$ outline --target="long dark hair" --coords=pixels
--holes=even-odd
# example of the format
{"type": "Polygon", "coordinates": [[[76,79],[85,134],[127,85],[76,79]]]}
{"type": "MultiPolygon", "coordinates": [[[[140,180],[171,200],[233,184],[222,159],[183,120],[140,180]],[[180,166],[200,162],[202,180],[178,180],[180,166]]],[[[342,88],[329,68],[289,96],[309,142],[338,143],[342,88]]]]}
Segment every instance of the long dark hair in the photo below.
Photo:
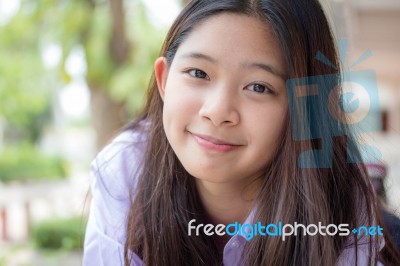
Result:
{"type": "MultiPolygon", "coordinates": [[[[254,219],[264,224],[277,222],[311,224],[349,224],[351,229],[360,225],[372,225],[378,223],[376,201],[365,170],[361,165],[347,162],[348,150],[355,162],[361,160],[353,138],[345,124],[338,125],[325,117],[327,103],[306,101],[296,105],[296,115],[302,119],[301,129],[307,128],[318,136],[329,136],[332,130],[340,130],[344,136],[335,138],[332,153],[333,162],[331,168],[302,168],[298,166],[298,157],[303,151],[320,149],[324,144],[319,140],[295,140],[290,126],[294,119],[288,110],[281,136],[279,150],[266,169],[261,190],[255,204],[257,208],[254,219]]],[[[149,136],[141,175],[132,178],[139,178],[137,190],[133,193],[132,204],[127,223],[127,237],[125,247],[125,264],[129,266],[131,250],[140,256],[146,265],[220,265],[223,260],[213,239],[204,235],[187,236],[187,223],[194,218],[199,223],[205,220],[205,213],[199,198],[194,179],[183,167],[169,144],[164,131],[162,121],[163,102],[158,92],[154,74],[148,88],[147,103],[141,115],[129,126],[128,130],[142,131],[149,136]]],[[[325,75],[327,79],[322,79],[321,93],[326,93],[332,81],[340,83],[340,66],[332,34],[323,11],[317,0],[194,0],[185,7],[173,24],[166,38],[161,52],[170,66],[181,43],[201,21],[223,12],[252,16],[269,24],[279,42],[284,57],[288,79],[325,75]],[[334,63],[335,69],[314,59],[317,52],[321,52],[334,63]]],[[[361,240],[354,236],[298,236],[289,237],[285,242],[276,237],[256,237],[247,243],[243,252],[243,258],[246,265],[334,265],[343,249],[361,240]]],[[[369,254],[378,254],[378,240],[369,237],[369,254]]],[[[370,259],[370,263],[375,264],[378,257],[374,261],[370,259]]],[[[393,258],[392,263],[398,262],[393,258]]]]}

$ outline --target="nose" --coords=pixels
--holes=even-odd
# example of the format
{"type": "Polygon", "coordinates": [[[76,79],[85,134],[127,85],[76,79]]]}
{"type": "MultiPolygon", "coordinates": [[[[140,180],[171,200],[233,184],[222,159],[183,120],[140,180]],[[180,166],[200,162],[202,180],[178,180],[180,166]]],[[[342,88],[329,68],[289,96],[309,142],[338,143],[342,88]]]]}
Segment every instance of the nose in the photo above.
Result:
{"type": "Polygon", "coordinates": [[[235,103],[235,97],[234,93],[229,87],[225,86],[221,86],[217,88],[212,88],[210,92],[206,94],[201,109],[199,110],[199,114],[201,118],[207,120],[217,127],[222,126],[233,126],[238,124],[240,120],[240,116],[239,112],[235,103]]]}

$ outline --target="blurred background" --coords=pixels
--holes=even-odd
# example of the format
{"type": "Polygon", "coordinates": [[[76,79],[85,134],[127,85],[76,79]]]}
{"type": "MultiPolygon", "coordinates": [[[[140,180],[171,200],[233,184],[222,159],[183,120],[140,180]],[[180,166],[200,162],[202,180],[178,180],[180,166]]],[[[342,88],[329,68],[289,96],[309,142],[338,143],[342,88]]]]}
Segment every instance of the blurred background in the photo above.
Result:
{"type": "MultiPolygon", "coordinates": [[[[83,236],[90,200],[90,163],[96,154],[142,107],[147,83],[151,75],[153,63],[157,56],[167,29],[187,1],[178,0],[0,0],[0,265],[81,265],[83,236]]],[[[379,114],[381,129],[363,136],[368,143],[378,148],[387,167],[384,181],[387,205],[393,210],[400,211],[400,0],[324,0],[324,5],[337,37],[346,39],[348,43],[347,58],[344,71],[373,70],[377,76],[380,103],[379,114]],[[368,49],[372,50],[373,56],[353,66],[368,49]]]]}

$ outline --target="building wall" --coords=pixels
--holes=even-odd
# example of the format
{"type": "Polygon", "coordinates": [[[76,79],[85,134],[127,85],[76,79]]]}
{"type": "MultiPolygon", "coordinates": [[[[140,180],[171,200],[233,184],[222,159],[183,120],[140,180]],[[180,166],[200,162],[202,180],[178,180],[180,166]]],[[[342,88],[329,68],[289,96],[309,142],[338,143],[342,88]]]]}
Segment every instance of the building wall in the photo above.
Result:
{"type": "Polygon", "coordinates": [[[380,92],[380,98],[382,111],[388,113],[388,133],[400,134],[400,1],[396,0],[385,0],[379,1],[361,0],[346,1],[349,12],[348,25],[352,34],[349,36],[351,41],[353,50],[352,55],[355,56],[360,55],[367,49],[371,49],[373,53],[372,57],[362,63],[362,68],[367,68],[375,70],[377,74],[378,85],[380,92]]]}

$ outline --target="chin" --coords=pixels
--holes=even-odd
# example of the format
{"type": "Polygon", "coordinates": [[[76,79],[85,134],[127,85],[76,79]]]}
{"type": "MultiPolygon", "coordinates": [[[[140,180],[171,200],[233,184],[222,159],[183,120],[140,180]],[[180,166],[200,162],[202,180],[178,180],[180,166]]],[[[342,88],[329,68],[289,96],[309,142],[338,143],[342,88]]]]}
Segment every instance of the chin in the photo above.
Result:
{"type": "Polygon", "coordinates": [[[198,170],[190,171],[188,168],[187,170],[190,175],[197,179],[199,181],[203,181],[215,183],[224,183],[228,182],[233,178],[225,175],[227,174],[218,174],[217,172],[213,171],[203,171],[196,169],[198,170]]]}

